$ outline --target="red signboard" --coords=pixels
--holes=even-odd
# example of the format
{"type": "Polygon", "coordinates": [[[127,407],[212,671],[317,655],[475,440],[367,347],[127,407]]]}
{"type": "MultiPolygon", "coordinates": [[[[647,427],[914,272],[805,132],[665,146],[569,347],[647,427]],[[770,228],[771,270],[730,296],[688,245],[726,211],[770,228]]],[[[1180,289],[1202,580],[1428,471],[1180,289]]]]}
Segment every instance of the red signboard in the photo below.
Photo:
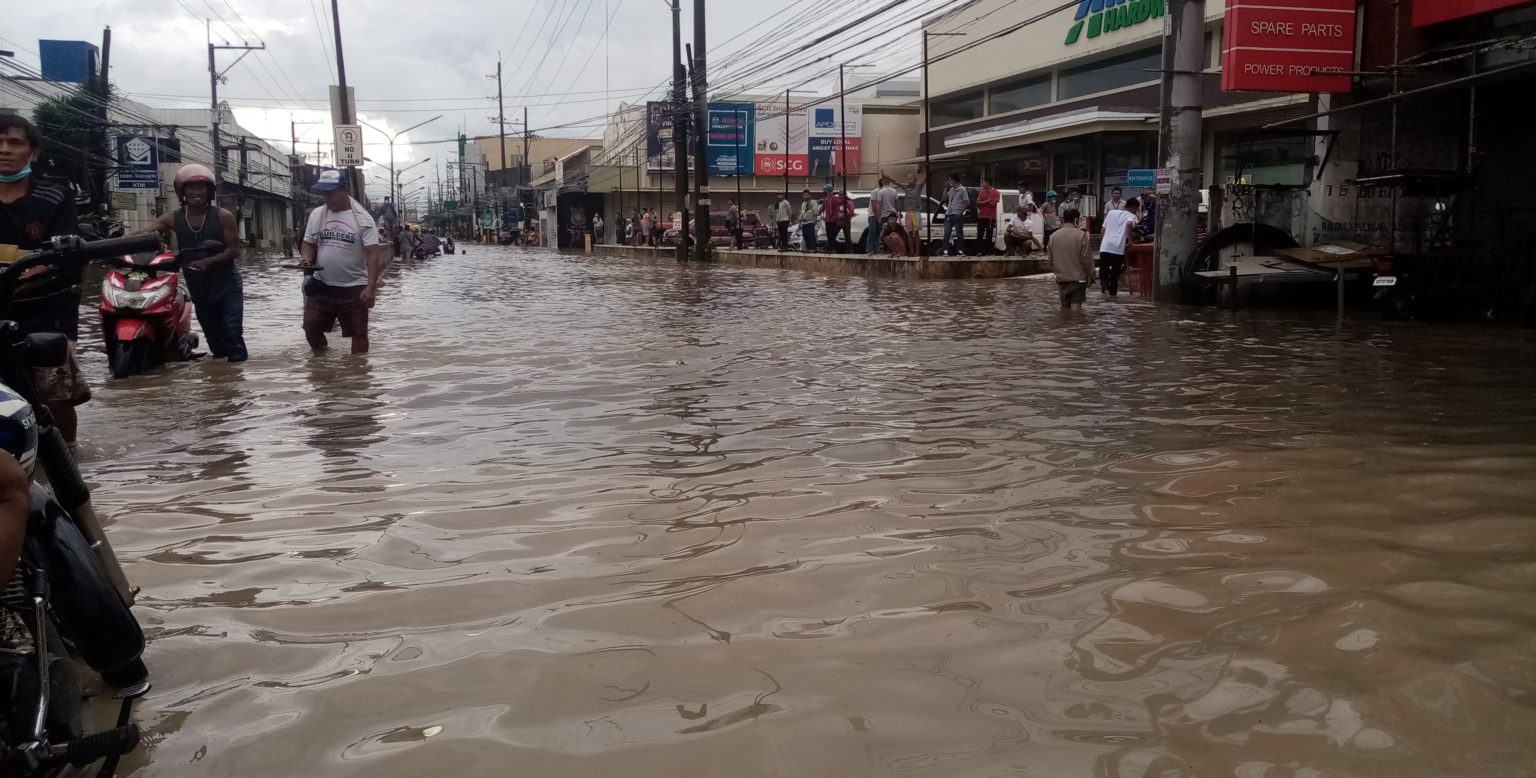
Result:
{"type": "Polygon", "coordinates": [[[789,176],[804,176],[809,175],[809,154],[766,154],[758,151],[755,155],[755,167],[757,175],[770,176],[785,176],[787,164],[789,176]]]}
{"type": "Polygon", "coordinates": [[[1449,20],[1471,16],[1523,4],[1531,0],[1414,0],[1412,11],[1412,25],[1417,26],[1425,26],[1449,20]]]}
{"type": "Polygon", "coordinates": [[[1223,91],[1348,92],[1352,84],[1348,72],[1354,70],[1355,0],[1228,0],[1224,22],[1222,74],[1223,91]]]}

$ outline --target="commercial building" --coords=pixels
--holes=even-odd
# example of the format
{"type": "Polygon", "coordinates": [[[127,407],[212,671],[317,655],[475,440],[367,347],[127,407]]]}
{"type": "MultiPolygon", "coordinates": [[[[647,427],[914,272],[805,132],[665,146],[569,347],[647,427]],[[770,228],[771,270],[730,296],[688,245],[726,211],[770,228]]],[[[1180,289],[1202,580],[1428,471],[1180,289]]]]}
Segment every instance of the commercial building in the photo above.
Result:
{"type": "MultiPolygon", "coordinates": [[[[145,226],[167,210],[178,207],[173,185],[175,174],[184,163],[199,163],[215,170],[209,109],[161,109],[117,97],[105,111],[106,126],[104,136],[111,159],[92,160],[92,166],[106,167],[112,215],[130,230],[145,226]]],[[[290,157],[238,125],[227,103],[220,109],[222,173],[219,189],[219,205],[236,213],[241,239],[250,246],[276,247],[294,219],[290,157]]],[[[78,91],[79,82],[8,78],[0,80],[0,112],[13,112],[32,117],[39,105],[68,98],[78,91]]]]}
{"type": "MultiPolygon", "coordinates": [[[[973,0],[924,24],[928,35],[931,181],[939,181],[952,172],[960,172],[972,186],[983,175],[1004,189],[1021,183],[1036,191],[1077,187],[1088,199],[1102,199],[1112,187],[1126,185],[1128,170],[1157,167],[1164,0],[1089,0],[1025,24],[1059,4],[1048,0],[973,0]],[[993,33],[1021,24],[1018,31],[992,38],[993,33]]],[[[1205,42],[1206,182],[1233,182],[1256,174],[1251,165],[1239,176],[1240,158],[1259,160],[1275,174],[1297,172],[1312,152],[1306,136],[1256,138],[1252,131],[1272,121],[1309,115],[1317,106],[1312,96],[1222,92],[1220,85],[1222,4],[1208,3],[1205,42]]]]}
{"type": "MultiPolygon", "coordinates": [[[[763,212],[786,190],[797,203],[802,189],[820,192],[825,183],[854,192],[870,190],[881,172],[904,178],[917,171],[912,158],[921,126],[916,99],[920,95],[915,79],[897,79],[883,83],[851,87],[844,99],[808,91],[774,95],[728,95],[712,100],[709,106],[709,179],[712,212],[723,213],[733,198],[744,210],[763,212]],[[839,122],[839,107],[846,115],[839,122]]],[[[589,191],[602,194],[608,240],[613,240],[622,217],[644,208],[662,212],[668,222],[676,206],[670,103],[621,103],[607,122],[602,152],[589,172],[589,191]]],[[[689,187],[691,191],[696,161],[689,154],[689,187]]]]}
{"type": "MultiPolygon", "coordinates": [[[[1467,311],[1481,319],[1536,322],[1536,211],[1523,197],[1536,173],[1536,158],[1529,153],[1522,99],[1536,84],[1536,7],[1530,0],[1232,0],[1206,3],[1203,81],[1202,186],[1213,187],[1210,226],[1267,223],[1304,245],[1331,242],[1363,244],[1385,253],[1411,289],[1397,295],[1419,315],[1467,311]]],[[[1129,170],[1156,168],[1164,0],[1085,0],[1063,10],[1048,0],[972,0],[929,22],[931,132],[927,138],[934,180],[956,170],[971,180],[986,174],[1005,187],[1020,181],[1035,189],[1075,186],[1094,197],[1123,182],[1129,170]]]]}

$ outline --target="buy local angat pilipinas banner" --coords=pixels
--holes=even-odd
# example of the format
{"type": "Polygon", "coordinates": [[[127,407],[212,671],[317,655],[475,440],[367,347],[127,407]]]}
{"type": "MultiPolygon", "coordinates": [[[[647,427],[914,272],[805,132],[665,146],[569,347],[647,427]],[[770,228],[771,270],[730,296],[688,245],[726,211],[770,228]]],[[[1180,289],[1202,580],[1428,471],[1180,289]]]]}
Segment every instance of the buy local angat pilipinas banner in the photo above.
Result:
{"type": "Polygon", "coordinates": [[[844,106],[845,114],[842,124],[837,121],[838,106],[813,106],[810,110],[808,153],[809,174],[813,176],[847,173],[857,174],[861,171],[862,131],[862,106],[858,104],[848,104],[844,106]],[[840,144],[845,138],[847,145],[846,151],[840,151],[840,144]],[[848,170],[842,170],[845,163],[848,170]]]}
{"type": "Polygon", "coordinates": [[[760,102],[756,104],[755,143],[755,171],[760,176],[783,176],[787,171],[790,176],[830,176],[841,172],[839,163],[845,158],[849,173],[857,173],[861,168],[862,138],[862,105],[846,104],[845,130],[837,122],[838,107],[834,105],[790,106],[787,113],[784,103],[760,102]],[[845,154],[839,153],[838,145],[845,134],[848,146],[845,154]]]}

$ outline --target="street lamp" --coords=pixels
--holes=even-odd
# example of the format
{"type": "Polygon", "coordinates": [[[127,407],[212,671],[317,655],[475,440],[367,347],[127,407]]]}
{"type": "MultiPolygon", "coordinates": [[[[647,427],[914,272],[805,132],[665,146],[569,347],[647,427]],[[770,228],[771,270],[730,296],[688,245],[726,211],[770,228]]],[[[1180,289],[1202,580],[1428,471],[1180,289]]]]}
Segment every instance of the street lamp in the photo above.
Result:
{"type": "Polygon", "coordinates": [[[398,183],[398,177],[403,175],[411,169],[431,160],[430,156],[403,168],[396,174],[394,174],[394,191],[399,192],[403,190],[403,186],[398,183]]]}
{"type": "MultiPolygon", "coordinates": [[[[968,34],[955,32],[930,32],[925,29],[922,33],[922,77],[924,130],[923,139],[924,166],[923,171],[923,195],[928,197],[931,190],[931,141],[929,67],[928,41],[930,37],[964,37],[968,34]]],[[[925,244],[931,247],[934,216],[930,214],[927,220],[925,244]]],[[[929,203],[923,202],[925,210],[929,207],[929,203]]]]}
{"type": "Polygon", "coordinates": [[[396,139],[400,136],[414,129],[421,127],[438,119],[442,118],[443,115],[438,115],[412,126],[391,135],[378,127],[371,124],[360,119],[357,120],[359,124],[366,126],[385,135],[388,139],[390,158],[390,173],[392,181],[395,177],[394,158],[394,144],[396,139]]]}

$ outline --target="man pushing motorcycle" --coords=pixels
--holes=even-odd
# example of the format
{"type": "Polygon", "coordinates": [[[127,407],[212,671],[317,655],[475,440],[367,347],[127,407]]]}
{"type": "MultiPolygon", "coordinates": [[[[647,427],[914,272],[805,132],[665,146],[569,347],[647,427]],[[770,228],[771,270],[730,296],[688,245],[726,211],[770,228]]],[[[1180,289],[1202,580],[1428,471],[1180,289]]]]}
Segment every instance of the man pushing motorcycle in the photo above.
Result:
{"type": "Polygon", "coordinates": [[[141,232],[174,233],[177,249],[187,250],[211,240],[221,241],[225,249],[209,256],[200,256],[201,252],[185,252],[184,272],[189,293],[212,355],[216,358],[222,357],[233,363],[246,361],[248,354],[243,338],[243,284],[235,261],[242,255],[235,214],[214,204],[216,182],[213,173],[201,164],[186,164],[179,170],[174,179],[174,187],[183,207],[162,215],[141,232]]]}

